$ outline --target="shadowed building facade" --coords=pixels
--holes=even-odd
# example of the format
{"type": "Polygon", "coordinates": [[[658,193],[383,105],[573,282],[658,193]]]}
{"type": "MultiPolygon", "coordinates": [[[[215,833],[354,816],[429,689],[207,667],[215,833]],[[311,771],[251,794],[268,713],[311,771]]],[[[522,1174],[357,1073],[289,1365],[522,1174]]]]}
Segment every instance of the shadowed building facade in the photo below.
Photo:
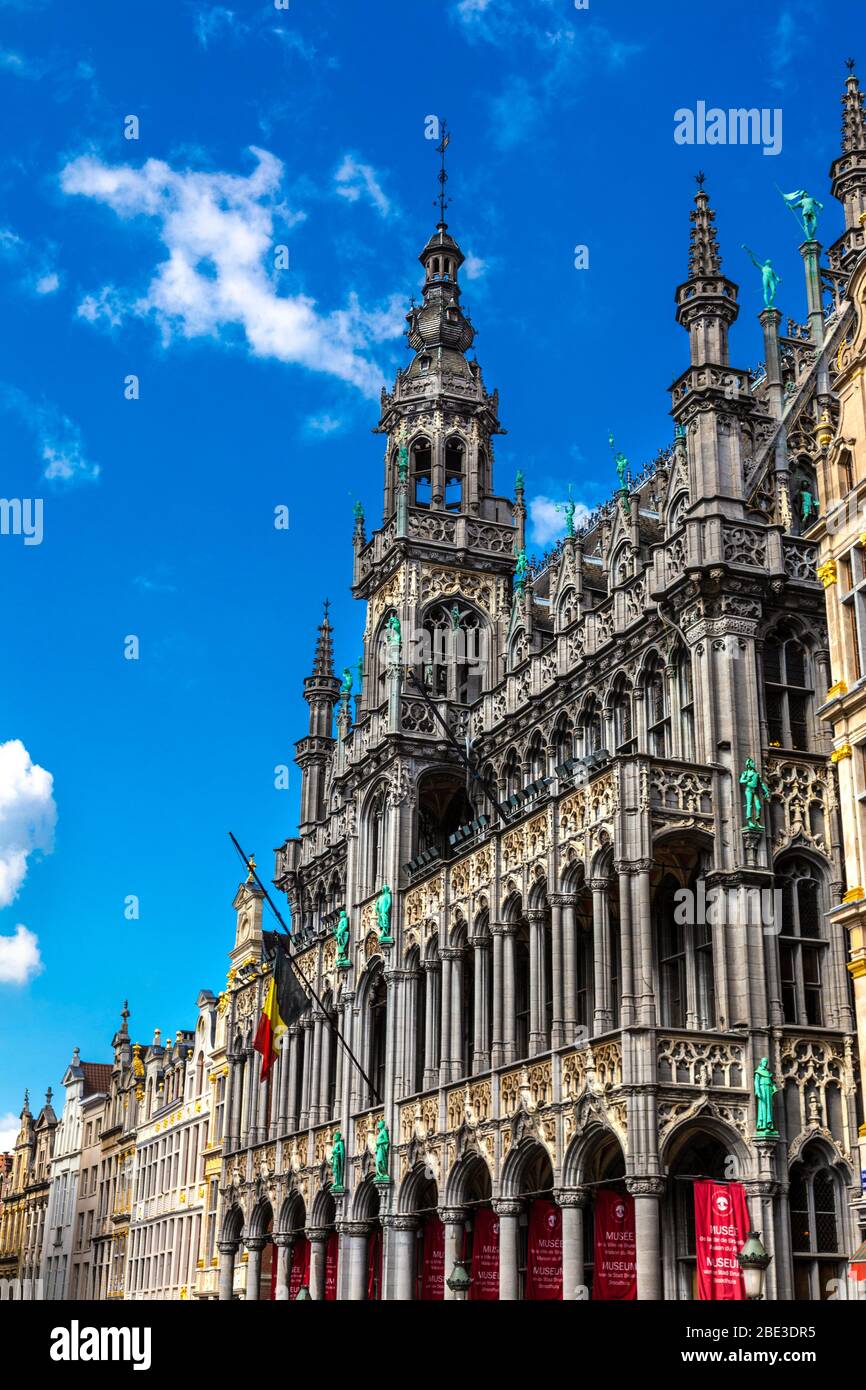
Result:
{"type": "MultiPolygon", "coordinates": [[[[695,1176],[744,1185],[750,1221],[771,1253],[766,1295],[777,1300],[857,1296],[845,1262],[859,1240],[857,1052],[846,926],[836,913],[847,891],[834,743],[819,712],[833,684],[811,503],[820,488],[822,422],[836,420],[841,343],[852,333],[851,277],[862,253],[862,234],[850,226],[847,185],[835,175],[834,191],[846,207],[846,229],[824,263],[816,240],[803,242],[807,319],[802,325],[769,306],[759,315],[765,362],[753,372],[730,361],[729,332],[738,315],[738,286],[724,273],[711,203],[701,176],[690,215],[687,274],[674,295],[689,354],[671,390],[674,439],[637,475],[618,456],[619,490],[539,563],[526,563],[524,482],[510,499],[495,492],[493,470],[500,406],[471,354],[475,329],[461,305],[461,251],[443,219],[422,251],[423,297],[406,315],[411,360],[382,399],[378,427],[385,444],[382,524],[368,537],[360,511],[354,522],[354,595],[367,606],[361,692],[336,676],[327,609],[304,690],[310,726],[296,748],[302,779],[299,835],[277,849],[275,884],[290,902],[297,964],[319,998],[295,1025],[266,1084],[252,1043],[270,973],[262,954],[262,894],[250,881],[236,895],[237,931],[226,1003],[227,1073],[219,1245],[221,1297],[289,1299],[305,1284],[316,1299],[450,1298],[441,1274],[465,1257],[476,1288],[503,1299],[597,1296],[595,1227],[602,1189],[634,1201],[638,1299],[696,1297],[695,1176]],[[764,1057],[775,1079],[775,1133],[758,1133],[753,1076],[764,1057]],[[767,790],[760,813],[747,818],[741,780],[751,758],[767,790]],[[528,1252],[545,1227],[554,1270],[544,1293],[528,1252]],[[335,1186],[331,1158],[338,1129],[346,1150],[343,1182],[335,1186]],[[343,964],[334,931],[345,909],[350,935],[343,964]],[[383,1174],[376,1144],[383,1121],[391,1142],[383,1174]],[[338,1029],[360,1065],[336,1043],[338,1029]]],[[[866,161],[860,127],[846,139],[866,161]]],[[[852,78],[845,100],[862,101],[852,78]]]]}

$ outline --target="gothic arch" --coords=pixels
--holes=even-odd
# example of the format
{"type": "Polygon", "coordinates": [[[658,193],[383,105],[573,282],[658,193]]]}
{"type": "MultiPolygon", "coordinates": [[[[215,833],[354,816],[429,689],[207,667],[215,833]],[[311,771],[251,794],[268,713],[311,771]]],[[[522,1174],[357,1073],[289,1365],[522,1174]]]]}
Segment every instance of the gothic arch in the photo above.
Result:
{"type": "Polygon", "coordinates": [[[401,1184],[398,1196],[397,1211],[406,1214],[413,1213],[421,1207],[438,1207],[438,1185],[429,1162],[420,1159],[406,1175],[401,1184]],[[433,1192],[428,1191],[432,1186],[433,1192]]]}
{"type": "Polygon", "coordinates": [[[306,1225],[306,1207],[302,1195],[296,1190],[288,1194],[280,1207],[278,1229],[282,1233],[286,1233],[303,1230],[306,1225]]]}
{"type": "Polygon", "coordinates": [[[585,1127],[573,1137],[565,1153],[562,1170],[562,1186],[573,1187],[614,1175],[609,1170],[615,1167],[625,1173],[625,1157],[620,1139],[610,1126],[600,1104],[596,1103],[587,1114],[585,1127]]]}
{"type": "Polygon", "coordinates": [[[354,1194],[352,1206],[352,1220],[359,1221],[369,1221],[378,1219],[380,1212],[380,1198],[378,1189],[372,1176],[368,1176],[357,1187],[354,1194]]]}
{"type": "Polygon", "coordinates": [[[552,1189],[555,1178],[551,1155],[546,1145],[538,1138],[529,1136],[523,1139],[517,1144],[512,1146],[502,1167],[500,1179],[500,1193],[503,1198],[514,1198],[522,1196],[528,1191],[535,1192],[545,1190],[547,1186],[552,1189]],[[530,1179],[535,1165],[544,1173],[549,1169],[550,1183],[545,1185],[535,1178],[530,1179]]]}
{"type": "Polygon", "coordinates": [[[269,1223],[273,1223],[273,1208],[269,1199],[263,1197],[256,1204],[251,1212],[247,1225],[246,1238],[252,1238],[264,1235],[267,1231],[269,1223]]]}
{"type": "Polygon", "coordinates": [[[223,1218],[220,1241],[227,1243],[239,1242],[244,1226],[244,1214],[241,1206],[236,1203],[229,1206],[223,1218]]]}
{"type": "Polygon", "coordinates": [[[679,1157],[691,1141],[703,1135],[721,1144],[727,1154],[734,1155],[738,1171],[727,1176],[736,1179],[743,1179],[749,1176],[753,1166],[753,1159],[747,1142],[735,1127],[719,1116],[712,1113],[712,1104],[705,1095],[698,1103],[699,1113],[685,1114],[671,1125],[663,1134],[658,1152],[665,1172],[669,1173],[679,1157]]]}
{"type": "Polygon", "coordinates": [[[317,1194],[313,1201],[310,1216],[310,1225],[314,1228],[329,1228],[334,1226],[336,1219],[336,1206],[334,1198],[328,1188],[322,1188],[317,1194]]]}
{"type": "Polygon", "coordinates": [[[492,1177],[490,1168],[484,1157],[476,1151],[465,1153],[450,1169],[445,1186],[445,1207],[459,1207],[470,1201],[489,1201],[492,1193],[492,1177]]]}

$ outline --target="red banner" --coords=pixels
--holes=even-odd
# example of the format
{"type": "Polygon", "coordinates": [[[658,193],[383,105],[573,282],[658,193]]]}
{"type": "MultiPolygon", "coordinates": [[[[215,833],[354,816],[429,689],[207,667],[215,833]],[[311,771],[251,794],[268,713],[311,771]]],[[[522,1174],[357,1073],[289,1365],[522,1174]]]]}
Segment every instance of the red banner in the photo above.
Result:
{"type": "Polygon", "coordinates": [[[289,1300],[295,1300],[302,1285],[309,1287],[310,1269],[310,1243],[305,1235],[296,1236],[292,1246],[289,1286],[289,1300]]]}
{"type": "Polygon", "coordinates": [[[469,1293],[469,1300],[499,1300],[499,1217],[489,1208],[479,1208],[474,1215],[471,1273],[472,1280],[469,1293]]]}
{"type": "Polygon", "coordinates": [[[561,1209],[554,1203],[544,1199],[537,1199],[530,1204],[529,1216],[527,1262],[525,1289],[525,1299],[529,1301],[562,1300],[562,1232],[561,1209]]]}
{"type": "Polygon", "coordinates": [[[593,1300],[636,1300],[636,1252],[634,1199],[630,1194],[623,1195],[608,1189],[600,1188],[596,1192],[594,1206],[594,1253],[593,1300]]]}
{"type": "Polygon", "coordinates": [[[695,1180],[694,1185],[698,1299],[703,1300],[743,1300],[745,1296],[742,1273],[736,1256],[744,1245],[750,1224],[744,1189],[740,1183],[723,1183],[710,1180],[695,1180]]]}
{"type": "Polygon", "coordinates": [[[334,1230],[328,1237],[326,1247],[324,1301],[337,1301],[337,1284],[339,1245],[339,1234],[334,1230]]]}
{"type": "Polygon", "coordinates": [[[425,1220],[423,1228],[422,1253],[422,1263],[419,1296],[421,1300],[442,1300],[444,1296],[444,1225],[436,1215],[425,1220]]]}
{"type": "Polygon", "coordinates": [[[376,1227],[371,1233],[368,1240],[368,1280],[367,1297],[369,1301],[377,1301],[381,1299],[382,1267],[382,1231],[376,1227]]]}

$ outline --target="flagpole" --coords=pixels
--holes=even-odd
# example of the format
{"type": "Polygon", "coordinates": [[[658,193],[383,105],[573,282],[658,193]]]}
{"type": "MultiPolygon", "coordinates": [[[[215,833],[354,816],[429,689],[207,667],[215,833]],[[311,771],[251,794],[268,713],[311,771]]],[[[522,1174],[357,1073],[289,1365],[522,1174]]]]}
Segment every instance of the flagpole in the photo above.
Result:
{"type": "MultiPolygon", "coordinates": [[[[332,1019],[319,996],[311,984],[302,973],[295,962],[295,952],[289,948],[286,954],[290,963],[302,985],[316,1003],[329,1026],[374,1096],[376,1104],[382,1104],[382,1098],[378,1090],[367,1075],[351,1048],[340,1032],[336,1022],[332,1019]]],[[[252,859],[246,856],[233,833],[228,831],[230,838],[238,853],[284,931],[291,940],[291,932],[258,875],[252,859]]]]}

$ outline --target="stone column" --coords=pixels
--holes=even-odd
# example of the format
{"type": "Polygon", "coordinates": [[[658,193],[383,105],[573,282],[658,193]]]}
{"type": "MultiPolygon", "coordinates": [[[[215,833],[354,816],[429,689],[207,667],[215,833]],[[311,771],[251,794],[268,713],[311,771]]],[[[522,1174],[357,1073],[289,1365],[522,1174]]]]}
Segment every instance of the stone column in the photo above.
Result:
{"type": "Polygon", "coordinates": [[[574,1042],[577,1028],[576,980],[577,972],[577,929],[576,900],[574,895],[557,895],[549,901],[559,903],[561,912],[563,992],[563,1043],[568,1044],[574,1042]]]}
{"type": "Polygon", "coordinates": [[[299,1046],[299,1030],[297,1024],[290,1029],[289,1042],[289,1048],[286,1113],[286,1132],[291,1133],[296,1131],[298,1127],[298,1116],[296,1107],[298,1058],[299,1046]]]}
{"type": "Polygon", "coordinates": [[[218,1292],[219,1301],[231,1301],[233,1297],[234,1268],[238,1247],[238,1242],[227,1241],[218,1241],[217,1246],[220,1257],[218,1292]]]}
{"type": "Polygon", "coordinates": [[[562,1047],[566,1041],[564,995],[564,977],[565,961],[563,919],[563,895],[555,894],[548,897],[551,914],[552,958],[552,1019],[551,1048],[562,1047]]]}
{"type": "Polygon", "coordinates": [[[455,1262],[462,1256],[466,1212],[461,1208],[439,1209],[439,1216],[444,1226],[444,1299],[453,1301],[455,1296],[448,1287],[447,1281],[454,1267],[455,1262]]]}
{"type": "Polygon", "coordinates": [[[490,1050],[489,1046],[490,1034],[488,974],[490,966],[490,939],[487,935],[470,937],[470,945],[474,952],[474,1010],[473,1073],[485,1072],[490,1066],[490,1050]]]}
{"type": "Polygon", "coordinates": [[[348,1297],[349,1301],[365,1301],[367,1292],[367,1266],[369,1225],[364,1222],[345,1222],[341,1228],[341,1234],[348,1243],[348,1266],[349,1270],[348,1297]]]}
{"type": "Polygon", "coordinates": [[[519,1219],[523,1205],[517,1200],[501,1200],[494,1203],[494,1210],[499,1218],[499,1301],[517,1301],[519,1293],[518,1260],[519,1219]]]}
{"type": "MultiPolygon", "coordinates": [[[[235,1062],[233,1054],[227,1052],[228,1072],[226,1079],[226,1091],[224,1101],[224,1126],[223,1145],[226,1152],[232,1151],[237,1145],[237,1134],[234,1127],[235,1090],[235,1062]]],[[[219,1137],[215,1135],[214,1142],[219,1137]]]]}
{"type": "Polygon", "coordinates": [[[272,1238],[274,1249],[274,1275],[276,1282],[275,1301],[287,1301],[289,1297],[289,1261],[293,1241],[291,1235],[274,1233],[272,1238]]]}
{"type": "Polygon", "coordinates": [[[452,994],[451,983],[453,962],[456,955],[454,948],[440,946],[439,951],[441,966],[441,1008],[440,1047],[441,1057],[439,1071],[439,1085],[446,1085],[451,1079],[450,1051],[451,1045],[451,1024],[452,994]]]}
{"type": "Polygon", "coordinates": [[[626,1179],[626,1187],[635,1199],[635,1219],[637,1299],[641,1301],[662,1299],[662,1277],[660,1251],[660,1201],[665,1189],[664,1179],[656,1177],[626,1179]]]}
{"type": "Polygon", "coordinates": [[[259,1300],[259,1288],[262,1254],[267,1240],[266,1236],[247,1237],[245,1243],[248,1253],[246,1288],[246,1301],[255,1301],[259,1300]]]}
{"type": "MultiPolygon", "coordinates": [[[[345,1050],[336,1036],[332,1036],[330,1045],[336,1049],[336,1066],[335,1095],[332,1119],[339,1119],[342,1110],[344,1066],[346,1058],[345,1050]]],[[[342,1002],[337,1005],[337,1028],[341,1037],[345,1038],[343,1025],[344,1015],[344,1006],[342,1002]]]]}
{"type": "Polygon", "coordinates": [[[304,1070],[309,1077],[309,1089],[307,1109],[307,1123],[311,1126],[318,1123],[320,1114],[321,1078],[321,1060],[323,1015],[318,1009],[314,1012],[312,1024],[312,1055],[308,1060],[304,1070]]]}
{"type": "Polygon", "coordinates": [[[517,1047],[516,1039],[515,949],[516,923],[503,924],[503,996],[502,1005],[503,1011],[504,1063],[512,1063],[516,1058],[517,1047]]]}
{"type": "Polygon", "coordinates": [[[593,904],[593,965],[594,1005],[592,1028],[594,1034],[602,1033],[613,1027],[613,1015],[610,998],[611,949],[608,890],[608,879],[591,880],[593,904]]]}
{"type": "Polygon", "coordinates": [[[426,991],[425,1012],[425,1038],[424,1043],[425,1051],[422,1084],[424,1089],[430,1089],[438,1084],[438,1063],[436,1043],[436,1026],[439,1009],[439,982],[440,966],[437,960],[427,960],[423,962],[424,980],[424,987],[426,991]]]}
{"type": "Polygon", "coordinates": [[[458,1079],[466,1073],[466,1062],[463,1056],[463,950],[456,949],[453,956],[451,971],[451,1042],[450,1047],[451,1079],[458,1079]]]}
{"type": "Polygon", "coordinates": [[[615,865],[619,883],[620,952],[621,956],[621,992],[620,1027],[624,1028],[635,1025],[635,1003],[634,999],[635,985],[633,928],[631,906],[631,881],[628,863],[619,860],[615,865]]]}
{"type": "Polygon", "coordinates": [[[506,928],[501,924],[491,924],[490,930],[493,942],[493,1005],[491,1066],[495,1068],[503,1064],[505,1055],[503,998],[504,992],[504,937],[506,928]]]}
{"type": "Polygon", "coordinates": [[[329,1232],[326,1228],[312,1228],[306,1230],[306,1235],[310,1243],[310,1264],[309,1289],[312,1300],[323,1301],[325,1290],[325,1272],[327,1243],[329,1232]]]}
{"type": "Polygon", "coordinates": [[[397,1301],[413,1301],[415,1292],[415,1250],[418,1221],[417,1217],[409,1215],[395,1215],[384,1219],[390,1229],[391,1247],[394,1252],[394,1296],[397,1301]]]}
{"type": "Polygon", "coordinates": [[[640,972],[637,1004],[638,1010],[638,1022],[648,1028],[656,1025],[656,1012],[653,982],[653,952],[650,875],[653,865],[651,860],[638,860],[635,865],[636,902],[637,918],[635,935],[639,943],[640,957],[640,972]]]}
{"type": "Polygon", "coordinates": [[[544,909],[535,908],[527,910],[526,914],[530,930],[530,1017],[529,1052],[531,1057],[547,1049],[547,1044],[544,1012],[544,1002],[546,990],[545,970],[544,933],[546,914],[544,909]]]}
{"type": "Polygon", "coordinates": [[[304,1057],[300,1111],[298,1123],[300,1129],[306,1129],[310,1122],[310,1098],[312,1075],[312,1055],[313,1050],[311,1034],[313,1029],[313,1020],[308,1014],[302,1021],[300,1026],[305,1032],[304,1045],[304,1057]]]}
{"type": "Polygon", "coordinates": [[[585,1188],[560,1189],[554,1194],[556,1202],[562,1210],[562,1255],[563,1301],[583,1301],[588,1299],[588,1290],[585,1282],[584,1259],[584,1213],[590,1201],[590,1192],[585,1188]]]}
{"type": "Polygon", "coordinates": [[[319,1095],[318,1115],[317,1119],[318,1123],[324,1123],[329,1121],[333,1118],[331,1112],[331,1099],[329,1093],[331,1050],[333,1046],[338,1045],[332,1034],[332,1030],[328,1019],[323,1014],[322,1026],[319,1095]]]}

